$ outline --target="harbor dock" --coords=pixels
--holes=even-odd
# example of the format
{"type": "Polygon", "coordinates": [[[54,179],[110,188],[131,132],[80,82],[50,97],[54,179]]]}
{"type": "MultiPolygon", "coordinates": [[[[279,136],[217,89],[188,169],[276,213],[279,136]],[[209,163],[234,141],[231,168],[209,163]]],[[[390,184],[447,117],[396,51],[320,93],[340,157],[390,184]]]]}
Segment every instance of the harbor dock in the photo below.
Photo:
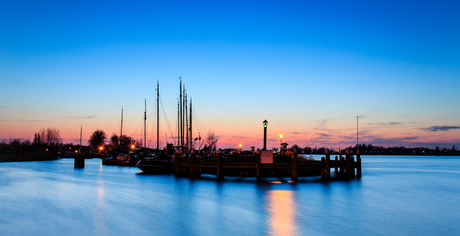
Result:
{"type": "Polygon", "coordinates": [[[232,162],[218,154],[214,154],[208,158],[198,158],[195,153],[187,153],[183,154],[179,152],[175,153],[174,164],[174,175],[187,176],[193,178],[198,177],[202,174],[208,174],[215,175],[217,179],[224,179],[224,176],[256,177],[258,181],[265,177],[291,177],[291,181],[298,181],[298,177],[305,176],[321,176],[321,179],[326,180],[331,179],[331,168],[336,176],[342,178],[353,178],[362,176],[361,165],[361,158],[359,152],[355,156],[347,151],[344,156],[340,155],[331,160],[330,154],[326,152],[325,156],[318,160],[311,160],[300,157],[295,151],[291,159],[290,163],[262,163],[260,154],[254,154],[256,158],[256,162],[232,162]]]}

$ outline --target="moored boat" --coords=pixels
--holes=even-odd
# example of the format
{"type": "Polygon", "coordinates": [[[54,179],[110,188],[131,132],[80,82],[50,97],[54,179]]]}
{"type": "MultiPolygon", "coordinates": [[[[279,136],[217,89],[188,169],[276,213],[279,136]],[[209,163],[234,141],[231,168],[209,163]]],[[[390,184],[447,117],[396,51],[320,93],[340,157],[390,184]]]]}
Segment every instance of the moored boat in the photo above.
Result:
{"type": "Polygon", "coordinates": [[[142,170],[145,173],[173,173],[174,164],[173,159],[171,156],[166,155],[163,155],[152,158],[147,158],[139,160],[139,161],[135,166],[142,170]]]}

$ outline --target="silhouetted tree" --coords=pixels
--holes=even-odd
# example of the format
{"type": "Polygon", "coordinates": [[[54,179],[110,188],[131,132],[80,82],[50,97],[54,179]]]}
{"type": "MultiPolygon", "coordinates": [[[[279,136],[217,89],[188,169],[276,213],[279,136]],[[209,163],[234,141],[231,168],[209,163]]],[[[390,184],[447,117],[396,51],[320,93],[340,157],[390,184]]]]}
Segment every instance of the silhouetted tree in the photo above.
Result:
{"type": "Polygon", "coordinates": [[[97,151],[100,146],[103,146],[106,138],[106,134],[101,130],[95,130],[88,141],[90,148],[93,152],[93,153],[97,151]]]}
{"type": "Polygon", "coordinates": [[[119,137],[119,148],[122,150],[126,150],[130,149],[130,146],[135,143],[135,140],[128,136],[124,135],[123,135],[119,137]]]}
{"type": "Polygon", "coordinates": [[[37,133],[35,133],[34,140],[34,144],[37,145],[45,145],[49,147],[54,147],[60,144],[60,134],[59,130],[52,128],[48,128],[45,130],[46,129],[42,129],[37,133]]]}
{"type": "Polygon", "coordinates": [[[113,134],[111,138],[111,142],[112,146],[114,149],[118,149],[119,145],[119,137],[115,134],[113,134]]]}

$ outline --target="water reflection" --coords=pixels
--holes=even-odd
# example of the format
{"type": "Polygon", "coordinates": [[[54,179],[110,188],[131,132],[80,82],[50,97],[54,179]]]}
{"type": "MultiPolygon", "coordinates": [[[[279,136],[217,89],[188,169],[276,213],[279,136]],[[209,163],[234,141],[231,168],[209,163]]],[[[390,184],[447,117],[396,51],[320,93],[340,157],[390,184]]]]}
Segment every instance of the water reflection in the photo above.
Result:
{"type": "Polygon", "coordinates": [[[106,215],[106,208],[105,191],[103,178],[99,177],[97,181],[97,209],[96,222],[95,220],[96,225],[97,235],[108,235],[106,215]]]}
{"type": "Polygon", "coordinates": [[[268,191],[267,200],[267,211],[269,214],[268,218],[269,232],[270,235],[296,235],[296,229],[297,227],[295,222],[296,210],[293,191],[278,190],[268,191]]]}

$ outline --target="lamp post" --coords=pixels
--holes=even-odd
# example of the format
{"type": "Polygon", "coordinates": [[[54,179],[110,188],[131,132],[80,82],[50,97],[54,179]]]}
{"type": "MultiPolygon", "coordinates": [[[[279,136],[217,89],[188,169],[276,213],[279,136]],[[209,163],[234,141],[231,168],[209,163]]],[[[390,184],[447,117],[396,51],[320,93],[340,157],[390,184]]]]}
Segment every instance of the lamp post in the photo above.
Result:
{"type": "Polygon", "coordinates": [[[263,149],[265,152],[266,148],[266,141],[267,131],[267,127],[268,121],[266,120],[263,121],[264,127],[264,142],[263,149]]]}
{"type": "Polygon", "coordinates": [[[282,146],[282,142],[283,134],[281,134],[279,135],[280,141],[280,148],[282,146]]]}
{"type": "Polygon", "coordinates": [[[128,157],[130,161],[131,159],[130,160],[131,149],[134,150],[135,146],[136,145],[131,145],[130,148],[132,148],[128,150],[129,152],[129,157],[128,157]]]}

